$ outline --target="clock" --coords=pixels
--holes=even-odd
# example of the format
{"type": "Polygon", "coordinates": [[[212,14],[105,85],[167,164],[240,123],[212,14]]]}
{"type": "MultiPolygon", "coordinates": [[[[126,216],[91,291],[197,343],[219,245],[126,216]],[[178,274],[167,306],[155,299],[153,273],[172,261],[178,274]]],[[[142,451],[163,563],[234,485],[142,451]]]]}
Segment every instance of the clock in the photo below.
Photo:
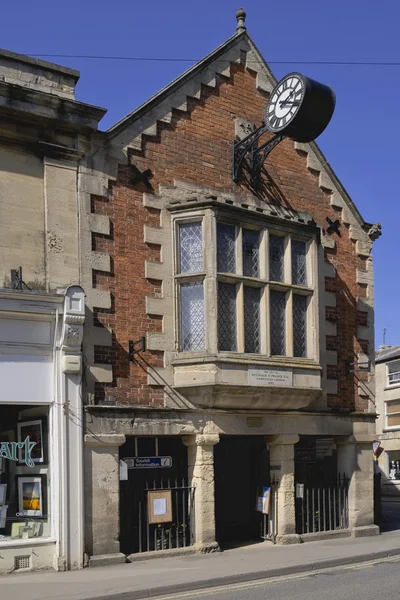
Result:
{"type": "Polygon", "coordinates": [[[276,85],[270,96],[265,113],[265,124],[268,130],[276,134],[280,134],[299,142],[309,142],[317,138],[325,129],[332,117],[335,106],[335,95],[332,89],[323,84],[298,73],[294,72],[287,75],[276,85]]]}

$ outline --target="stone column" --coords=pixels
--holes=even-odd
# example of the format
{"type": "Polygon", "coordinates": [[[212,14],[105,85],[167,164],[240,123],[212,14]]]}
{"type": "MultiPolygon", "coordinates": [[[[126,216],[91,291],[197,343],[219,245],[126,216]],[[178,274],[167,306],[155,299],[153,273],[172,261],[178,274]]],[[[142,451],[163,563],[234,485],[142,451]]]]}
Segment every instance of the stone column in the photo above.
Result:
{"type": "Polygon", "coordinates": [[[299,440],[298,434],[285,434],[276,436],[271,439],[266,438],[270,448],[270,464],[272,471],[278,481],[276,509],[277,536],[276,540],[278,544],[290,544],[301,542],[300,536],[296,533],[295,510],[295,492],[294,469],[294,446],[299,440]]]}
{"type": "Polygon", "coordinates": [[[195,501],[194,505],[195,527],[195,543],[196,549],[200,552],[212,552],[219,551],[219,546],[216,540],[215,521],[215,497],[214,474],[214,445],[219,442],[219,435],[215,434],[198,434],[183,437],[183,442],[188,448],[188,475],[195,487],[195,501]]]}
{"type": "Polygon", "coordinates": [[[372,446],[373,440],[373,436],[364,438],[356,436],[340,436],[335,439],[337,447],[338,469],[338,473],[345,474],[349,481],[348,501],[349,511],[349,527],[353,537],[359,537],[379,534],[379,527],[374,524],[374,468],[372,446]]]}
{"type": "Polygon", "coordinates": [[[125,441],[125,436],[120,434],[85,435],[85,475],[86,533],[86,551],[91,555],[90,562],[91,566],[99,566],[117,563],[125,561],[125,555],[120,552],[119,534],[120,530],[119,489],[119,448],[125,441]]]}

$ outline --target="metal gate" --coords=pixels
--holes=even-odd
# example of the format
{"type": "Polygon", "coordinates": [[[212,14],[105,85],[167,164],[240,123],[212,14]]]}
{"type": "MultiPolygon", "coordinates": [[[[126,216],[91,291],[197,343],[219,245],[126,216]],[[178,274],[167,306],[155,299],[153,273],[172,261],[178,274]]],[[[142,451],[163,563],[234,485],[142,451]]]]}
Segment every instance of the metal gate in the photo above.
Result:
{"type": "Polygon", "coordinates": [[[331,485],[319,486],[315,484],[308,483],[304,484],[296,484],[296,528],[298,534],[312,533],[344,529],[348,529],[348,492],[349,480],[343,475],[339,475],[337,479],[331,485]]]}
{"type": "Polygon", "coordinates": [[[139,552],[160,551],[187,547],[194,544],[194,513],[195,489],[190,480],[167,479],[158,481],[146,482],[138,508],[139,533],[139,552]],[[171,490],[173,519],[171,523],[150,524],[148,510],[148,492],[161,490],[171,490]]]}

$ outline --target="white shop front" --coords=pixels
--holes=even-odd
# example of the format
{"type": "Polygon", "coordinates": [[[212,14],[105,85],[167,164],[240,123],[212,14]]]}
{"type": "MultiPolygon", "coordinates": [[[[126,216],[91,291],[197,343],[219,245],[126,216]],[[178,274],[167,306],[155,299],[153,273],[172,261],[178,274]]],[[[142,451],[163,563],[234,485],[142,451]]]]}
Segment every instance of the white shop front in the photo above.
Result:
{"type": "Polygon", "coordinates": [[[58,570],[82,568],[83,563],[82,400],[82,365],[81,348],[84,320],[84,292],[79,286],[71,286],[65,290],[49,293],[0,289],[0,574],[16,571],[48,568],[58,570]]]}

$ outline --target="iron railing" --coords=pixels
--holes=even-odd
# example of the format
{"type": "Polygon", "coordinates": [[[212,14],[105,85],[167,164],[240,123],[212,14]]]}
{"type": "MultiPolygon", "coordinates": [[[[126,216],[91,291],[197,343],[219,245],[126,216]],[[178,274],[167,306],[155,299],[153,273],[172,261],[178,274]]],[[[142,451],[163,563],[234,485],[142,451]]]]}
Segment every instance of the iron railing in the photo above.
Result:
{"type": "Polygon", "coordinates": [[[194,512],[195,490],[190,480],[168,479],[150,482],[146,482],[138,508],[139,532],[139,553],[153,551],[157,551],[168,550],[176,548],[184,548],[194,544],[194,512]],[[173,519],[171,523],[150,524],[148,512],[148,495],[149,491],[161,491],[164,490],[171,490],[173,519]]]}
{"type": "Polygon", "coordinates": [[[346,529],[349,527],[348,513],[348,492],[349,480],[343,475],[339,475],[337,479],[330,484],[320,486],[316,484],[296,484],[296,527],[298,535],[304,534],[346,529]]]}

